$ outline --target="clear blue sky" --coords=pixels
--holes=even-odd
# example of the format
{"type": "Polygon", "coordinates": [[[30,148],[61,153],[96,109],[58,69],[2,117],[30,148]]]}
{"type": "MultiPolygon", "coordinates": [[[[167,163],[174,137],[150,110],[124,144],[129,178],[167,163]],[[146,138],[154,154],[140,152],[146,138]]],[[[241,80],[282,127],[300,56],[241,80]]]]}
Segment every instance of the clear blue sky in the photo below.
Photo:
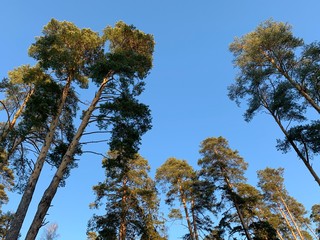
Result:
{"type": "MultiPolygon", "coordinates": [[[[153,129],[144,136],[140,152],[149,162],[152,168],[152,174],[169,156],[188,160],[190,164],[196,167],[200,142],[208,137],[222,136],[229,140],[230,146],[238,151],[249,164],[247,176],[251,184],[256,185],[256,171],[268,167],[284,167],[286,184],[289,193],[308,208],[320,200],[320,189],[294,153],[284,155],[275,150],[276,138],[283,137],[270,116],[260,114],[250,123],[246,123],[242,116],[246,106],[238,108],[235,103],[230,101],[227,96],[227,86],[232,83],[237,72],[232,66],[232,57],[227,48],[235,36],[241,36],[251,31],[260,23],[269,18],[290,23],[296,36],[302,37],[307,42],[320,40],[320,2],[316,0],[303,1],[293,0],[271,0],[267,1],[251,0],[205,0],[201,1],[181,0],[172,1],[166,0],[120,0],[116,1],[98,0],[87,1],[75,0],[37,1],[5,0],[1,3],[0,26],[1,37],[0,52],[0,77],[6,77],[8,71],[20,65],[34,62],[27,54],[27,49],[34,41],[34,37],[41,35],[42,28],[52,18],[74,22],[78,27],[87,27],[99,32],[107,25],[111,25],[120,20],[133,25],[145,32],[153,34],[156,41],[156,48],[154,58],[154,67],[147,81],[147,86],[142,98],[144,103],[149,104],[152,111],[153,121],[153,129]]],[[[86,239],[86,224],[94,212],[87,207],[94,199],[91,187],[104,179],[101,167],[101,158],[91,155],[84,155],[79,162],[79,168],[73,170],[65,188],[59,189],[48,216],[47,221],[58,223],[61,240],[79,240],[86,239]]],[[[54,173],[47,170],[42,176],[36,195],[24,228],[24,234],[33,214],[40,196],[54,173]]],[[[19,195],[11,194],[8,209],[14,211],[20,199],[19,195]]],[[[169,240],[176,240],[182,233],[175,231],[177,225],[172,225],[169,229],[169,240]]],[[[319,158],[314,163],[315,169],[320,173],[319,158]]],[[[94,89],[89,90],[85,97],[92,96],[94,89]]],[[[108,147],[103,145],[100,151],[106,152],[108,147]]]]}

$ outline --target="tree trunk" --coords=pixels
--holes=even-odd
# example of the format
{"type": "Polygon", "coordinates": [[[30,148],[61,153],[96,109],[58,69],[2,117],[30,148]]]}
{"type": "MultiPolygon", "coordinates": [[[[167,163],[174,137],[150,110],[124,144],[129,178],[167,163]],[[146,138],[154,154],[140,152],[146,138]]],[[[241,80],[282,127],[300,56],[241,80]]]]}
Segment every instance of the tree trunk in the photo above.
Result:
{"type": "Polygon", "coordinates": [[[314,237],[314,239],[317,239],[318,237],[315,232],[310,226],[309,224],[305,223],[305,224],[314,237]]]}
{"type": "Polygon", "coordinates": [[[225,176],[225,180],[226,182],[228,187],[231,194],[232,202],[233,202],[235,207],[240,220],[242,226],[246,236],[248,240],[252,240],[251,235],[250,237],[249,230],[247,224],[246,224],[240,208],[236,200],[232,194],[233,193],[232,186],[228,178],[226,177],[225,176]]]}
{"type": "Polygon", "coordinates": [[[302,153],[294,142],[295,141],[291,140],[288,134],[288,133],[277,116],[267,107],[269,106],[265,106],[266,108],[270,113],[273,117],[283,133],[288,141],[304,164],[307,168],[318,184],[320,187],[320,179],[316,172],[315,172],[307,158],[304,157],[302,153]]]}
{"type": "Polygon", "coordinates": [[[11,226],[7,236],[6,235],[6,240],[14,240],[18,239],[19,234],[28,209],[33,196],[34,191],[42,169],[48,152],[50,148],[51,144],[53,140],[55,131],[58,124],[60,115],[62,111],[68,95],[71,84],[71,77],[69,77],[63,91],[61,98],[56,116],[53,119],[50,125],[49,131],[46,136],[45,140],[35,164],[35,167],[29,179],[18,207],[13,219],[11,223],[11,226]]]}
{"type": "MultiPolygon", "coordinates": [[[[284,200],[281,195],[280,195],[280,199],[287,212],[289,216],[291,221],[295,227],[297,231],[299,236],[300,236],[301,240],[304,240],[304,238],[302,234],[301,233],[300,229],[297,224],[292,215],[290,210],[284,200]]],[[[279,195],[280,193],[278,189],[278,191],[279,195]]]]}
{"type": "Polygon", "coordinates": [[[199,236],[197,227],[196,218],[194,210],[194,201],[192,198],[191,203],[191,209],[193,221],[193,226],[195,238],[195,240],[199,240],[199,236]]]}
{"type": "Polygon", "coordinates": [[[0,142],[4,141],[6,138],[9,132],[11,131],[20,115],[21,115],[26,105],[30,98],[33,94],[35,90],[33,87],[28,93],[24,101],[19,108],[16,113],[15,113],[13,118],[11,122],[9,118],[8,121],[9,121],[9,125],[6,129],[5,127],[4,130],[1,134],[0,138],[0,142]]]}
{"type": "MultiPolygon", "coordinates": [[[[181,184],[180,184],[179,185],[180,198],[183,204],[183,206],[185,213],[187,223],[190,235],[191,240],[195,240],[194,235],[194,231],[193,231],[189,215],[187,205],[186,200],[183,189],[182,188],[181,184]]],[[[179,184],[180,182],[179,180],[179,184]]]]}
{"type": "Polygon", "coordinates": [[[284,240],[279,231],[278,230],[277,228],[276,230],[277,234],[280,239],[280,240],[284,240]]]}
{"type": "Polygon", "coordinates": [[[120,225],[119,234],[119,240],[125,240],[126,238],[127,223],[126,219],[127,209],[127,198],[126,194],[127,194],[125,187],[127,182],[125,178],[123,181],[123,185],[124,189],[123,194],[121,201],[121,207],[122,205],[121,213],[120,225]]]}
{"type": "Polygon", "coordinates": [[[293,237],[294,237],[295,240],[297,240],[297,237],[288,219],[286,215],[280,207],[278,205],[278,209],[280,213],[285,220],[288,227],[291,232],[293,237]]]}
{"type": "Polygon", "coordinates": [[[282,66],[278,65],[275,60],[266,53],[263,50],[262,53],[271,63],[279,72],[281,74],[285,77],[288,81],[309,103],[319,114],[320,112],[320,107],[309,95],[306,91],[289,76],[288,72],[284,70],[282,66]]]}
{"type": "Polygon", "coordinates": [[[63,158],[61,163],[54,176],[50,184],[44,193],[41,199],[32,223],[27,233],[26,240],[33,240],[35,239],[42,224],[46,214],[57,191],[59,184],[63,178],[69,164],[73,161],[73,157],[80,139],[89,121],[93,111],[94,111],[96,106],[109,79],[113,74],[111,70],[103,81],[91,104],[85,113],[78,129],[63,158]]]}

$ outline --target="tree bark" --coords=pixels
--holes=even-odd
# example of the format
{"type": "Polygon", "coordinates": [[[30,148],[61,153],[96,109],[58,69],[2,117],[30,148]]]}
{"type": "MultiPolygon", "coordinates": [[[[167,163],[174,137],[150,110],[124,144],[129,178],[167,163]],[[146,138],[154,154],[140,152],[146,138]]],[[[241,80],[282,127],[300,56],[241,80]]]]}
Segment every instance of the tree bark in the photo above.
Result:
{"type": "Polygon", "coordinates": [[[271,115],[275,120],[278,125],[288,141],[295,151],[300,159],[302,160],[304,164],[307,168],[315,180],[318,184],[320,187],[320,179],[316,172],[314,170],[307,158],[305,157],[304,156],[292,139],[289,137],[288,133],[282,124],[279,118],[272,112],[268,106],[264,103],[264,107],[268,110],[271,115]]]}
{"type": "Polygon", "coordinates": [[[280,240],[284,240],[280,233],[278,229],[276,229],[277,234],[280,239],[280,240]]]}
{"type": "MultiPolygon", "coordinates": [[[[121,201],[121,207],[122,205],[121,213],[122,211],[120,222],[119,236],[119,240],[124,240],[126,239],[127,223],[126,218],[127,210],[126,212],[127,204],[127,195],[126,197],[127,192],[126,189],[124,189],[123,194],[121,201]]],[[[123,187],[125,187],[127,182],[125,178],[123,181],[123,187]]]]}
{"type": "Polygon", "coordinates": [[[195,240],[199,240],[199,236],[197,227],[196,218],[194,210],[194,201],[192,198],[191,203],[191,209],[193,221],[193,226],[195,238],[195,240]]]}
{"type": "MultiPolygon", "coordinates": [[[[1,134],[0,138],[0,142],[4,141],[10,131],[11,131],[20,115],[21,115],[26,105],[30,98],[33,94],[35,90],[32,88],[28,93],[24,101],[21,105],[17,111],[14,115],[13,119],[10,122],[10,119],[8,119],[9,123],[9,126],[4,128],[4,130],[1,134]]],[[[5,127],[7,125],[6,123],[5,127]]]]}
{"type": "Polygon", "coordinates": [[[183,189],[182,188],[181,184],[179,184],[179,186],[180,198],[183,204],[183,206],[185,213],[187,223],[190,235],[191,240],[195,240],[194,235],[194,231],[193,231],[189,215],[187,205],[186,200],[183,189]]]}
{"type": "Polygon", "coordinates": [[[70,89],[72,77],[69,77],[63,91],[61,98],[56,116],[53,119],[50,125],[49,131],[46,136],[45,140],[35,164],[35,167],[29,179],[18,207],[13,219],[11,223],[11,226],[7,236],[6,235],[6,240],[14,240],[18,239],[19,234],[24,220],[34,193],[36,185],[43,167],[47,154],[49,150],[54,137],[54,134],[59,121],[59,118],[64,106],[70,89]]]}
{"type": "Polygon", "coordinates": [[[309,103],[319,114],[320,112],[320,107],[310,96],[305,90],[290,77],[287,71],[284,70],[282,66],[277,64],[275,59],[271,57],[266,53],[263,50],[262,53],[271,63],[278,71],[281,74],[285,77],[288,81],[309,103]]]}
{"type": "MultiPolygon", "coordinates": [[[[300,238],[302,239],[300,240],[304,240],[304,238],[302,234],[301,233],[300,229],[297,224],[292,215],[290,210],[284,200],[281,195],[280,195],[280,199],[287,212],[289,216],[291,221],[296,229],[300,238]]],[[[280,193],[278,189],[278,191],[279,195],[280,193]]]]}
{"type": "Polygon", "coordinates": [[[42,224],[44,220],[46,214],[57,191],[59,184],[63,178],[69,164],[73,161],[73,157],[80,139],[89,121],[93,111],[94,111],[96,106],[109,79],[113,74],[111,70],[103,81],[100,86],[91,104],[85,113],[78,129],[63,158],[61,163],[54,176],[50,184],[44,193],[42,197],[38,206],[37,211],[32,222],[27,234],[26,240],[33,240],[35,239],[42,224]]]}
{"type": "Polygon", "coordinates": [[[232,194],[233,193],[232,186],[227,176],[224,176],[225,181],[229,190],[231,194],[231,198],[233,203],[235,207],[240,220],[242,226],[246,236],[248,240],[252,240],[251,235],[250,237],[249,230],[247,224],[246,224],[240,208],[238,203],[232,194]]]}
{"type": "Polygon", "coordinates": [[[278,209],[282,216],[285,220],[288,227],[291,232],[293,237],[294,237],[295,240],[297,240],[297,237],[287,217],[281,208],[278,206],[278,209]]]}

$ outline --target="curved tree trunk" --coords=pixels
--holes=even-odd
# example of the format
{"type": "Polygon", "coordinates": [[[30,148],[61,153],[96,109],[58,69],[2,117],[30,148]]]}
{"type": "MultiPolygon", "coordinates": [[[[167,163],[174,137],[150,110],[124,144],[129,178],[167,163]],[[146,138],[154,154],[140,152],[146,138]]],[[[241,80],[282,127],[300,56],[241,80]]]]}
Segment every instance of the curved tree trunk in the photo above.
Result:
{"type": "Polygon", "coordinates": [[[60,115],[65,104],[69,91],[71,84],[71,77],[69,77],[63,91],[61,98],[56,116],[53,119],[50,125],[49,131],[46,136],[45,140],[35,164],[35,167],[29,179],[26,187],[23,194],[16,212],[12,221],[10,229],[6,237],[6,240],[13,240],[18,239],[19,234],[24,220],[26,215],[35,190],[36,185],[43,167],[46,157],[50,148],[50,146],[53,140],[55,131],[58,125],[60,115]]]}
{"type": "Polygon", "coordinates": [[[69,164],[73,161],[73,157],[80,140],[85,129],[96,106],[99,101],[103,91],[109,79],[113,74],[111,70],[106,78],[102,82],[99,89],[96,94],[91,104],[85,113],[83,117],[80,125],[62,160],[62,161],[53,178],[50,184],[46,190],[43,195],[38,206],[37,211],[31,224],[26,237],[26,240],[33,240],[35,239],[42,224],[44,220],[46,214],[57,191],[59,184],[63,178],[69,164]]]}

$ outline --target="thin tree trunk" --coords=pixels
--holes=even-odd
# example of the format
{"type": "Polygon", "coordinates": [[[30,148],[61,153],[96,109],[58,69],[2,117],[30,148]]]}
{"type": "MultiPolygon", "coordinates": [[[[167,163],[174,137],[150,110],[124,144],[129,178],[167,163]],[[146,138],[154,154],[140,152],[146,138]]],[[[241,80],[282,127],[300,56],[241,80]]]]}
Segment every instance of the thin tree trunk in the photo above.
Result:
{"type": "Polygon", "coordinates": [[[24,101],[19,108],[16,113],[15,113],[13,118],[11,122],[9,118],[8,121],[9,121],[9,125],[6,129],[5,127],[4,130],[1,134],[0,138],[0,142],[4,141],[6,138],[8,134],[12,129],[16,123],[17,119],[19,118],[23,111],[26,105],[30,98],[33,94],[35,90],[33,87],[28,93],[24,101]]]}
{"type": "Polygon", "coordinates": [[[196,218],[194,210],[194,201],[192,198],[191,203],[191,209],[193,221],[193,226],[195,238],[195,240],[199,240],[199,236],[197,228],[196,218]]]}
{"type": "Polygon", "coordinates": [[[309,95],[300,85],[295,82],[283,68],[283,67],[277,64],[275,60],[266,53],[267,52],[262,51],[263,54],[272,64],[279,72],[281,74],[285,77],[288,81],[309,103],[319,114],[320,112],[320,107],[309,95]]]}
{"type": "Polygon", "coordinates": [[[122,213],[120,221],[119,238],[119,240],[125,240],[126,238],[127,223],[126,219],[126,215],[127,211],[126,212],[127,204],[127,198],[126,194],[127,194],[125,187],[126,187],[126,179],[123,180],[123,185],[124,189],[123,194],[121,201],[122,211],[121,211],[122,213]]]}
{"type": "Polygon", "coordinates": [[[194,234],[191,223],[189,215],[187,206],[186,199],[184,195],[184,192],[180,183],[179,188],[180,194],[180,198],[183,204],[183,206],[185,213],[187,223],[190,235],[191,240],[195,240],[194,238],[194,234]]]}
{"type": "Polygon", "coordinates": [[[63,91],[56,116],[53,119],[50,125],[49,131],[46,136],[45,140],[38,157],[33,171],[29,179],[18,207],[13,219],[11,223],[11,226],[7,236],[6,235],[6,240],[14,240],[18,239],[19,234],[24,220],[34,193],[36,185],[43,167],[45,160],[51,144],[53,140],[55,131],[58,124],[60,115],[62,111],[68,95],[71,84],[71,77],[69,77],[63,91]]]}
{"type": "Polygon", "coordinates": [[[279,69],[279,70],[291,84],[291,85],[297,89],[297,90],[318,113],[320,113],[320,107],[309,95],[305,90],[290,77],[283,69],[279,69]]]}
{"type": "Polygon", "coordinates": [[[235,207],[240,220],[242,226],[244,230],[246,236],[248,240],[252,240],[251,235],[250,237],[249,230],[247,224],[246,224],[240,208],[236,200],[232,194],[233,193],[232,186],[227,176],[224,177],[226,183],[227,183],[228,188],[231,194],[232,202],[233,202],[235,207]]]}
{"type": "Polygon", "coordinates": [[[318,184],[320,187],[320,179],[316,172],[315,172],[310,163],[303,155],[293,140],[291,140],[288,134],[288,133],[277,116],[275,116],[273,112],[267,107],[269,106],[265,106],[266,108],[270,113],[273,117],[283,133],[288,141],[304,164],[307,168],[318,184]]]}
{"type": "Polygon", "coordinates": [[[279,231],[278,230],[277,228],[276,230],[277,234],[280,239],[280,240],[284,240],[279,231]]]}
{"type": "Polygon", "coordinates": [[[35,239],[42,224],[44,220],[46,214],[57,191],[59,184],[63,178],[69,164],[73,161],[73,157],[82,135],[98,102],[106,85],[113,73],[111,70],[101,84],[99,89],[96,94],[91,104],[85,113],[78,129],[63,158],[61,163],[54,176],[50,184],[44,193],[41,199],[32,223],[27,233],[26,240],[33,240],[35,239]]]}
{"type": "Polygon", "coordinates": [[[292,234],[292,236],[295,237],[293,238],[297,240],[297,237],[288,219],[286,215],[280,207],[278,205],[278,209],[283,218],[284,218],[287,225],[292,234]]]}
{"type": "MultiPolygon", "coordinates": [[[[288,214],[291,220],[291,221],[295,227],[298,233],[298,234],[302,240],[304,240],[304,238],[302,234],[301,233],[300,229],[297,224],[292,215],[290,210],[284,200],[281,195],[280,195],[280,199],[288,214]]],[[[280,194],[279,192],[279,189],[278,192],[280,194]]]]}
{"type": "Polygon", "coordinates": [[[305,224],[314,237],[314,239],[317,239],[318,237],[315,232],[310,226],[309,224],[305,223],[305,224]]]}

